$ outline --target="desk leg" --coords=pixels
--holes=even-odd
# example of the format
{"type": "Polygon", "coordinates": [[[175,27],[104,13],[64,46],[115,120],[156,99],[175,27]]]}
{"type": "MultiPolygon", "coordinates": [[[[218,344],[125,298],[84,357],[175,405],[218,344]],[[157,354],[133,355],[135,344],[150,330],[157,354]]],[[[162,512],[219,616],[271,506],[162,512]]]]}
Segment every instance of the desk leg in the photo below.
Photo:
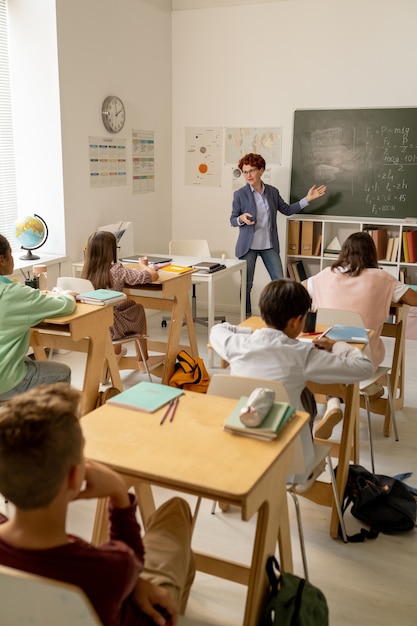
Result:
{"type": "Polygon", "coordinates": [[[247,291],[246,286],[247,276],[247,272],[246,261],[243,269],[241,269],[241,288],[240,317],[240,321],[243,322],[246,318],[246,293],[247,291]]]}
{"type": "Polygon", "coordinates": [[[162,384],[167,384],[173,373],[177,355],[179,351],[181,333],[182,331],[182,323],[185,316],[187,326],[187,330],[190,346],[192,356],[198,356],[198,349],[189,297],[188,290],[183,288],[177,294],[172,307],[171,314],[171,322],[169,330],[169,335],[167,343],[167,350],[162,379],[162,384]]]}
{"type": "MultiPolygon", "coordinates": [[[[214,280],[209,280],[207,284],[208,286],[208,336],[213,325],[214,325],[215,310],[214,301],[215,303],[214,292],[214,280]]],[[[214,350],[209,348],[208,353],[209,367],[212,368],[214,367],[214,350]]]]}

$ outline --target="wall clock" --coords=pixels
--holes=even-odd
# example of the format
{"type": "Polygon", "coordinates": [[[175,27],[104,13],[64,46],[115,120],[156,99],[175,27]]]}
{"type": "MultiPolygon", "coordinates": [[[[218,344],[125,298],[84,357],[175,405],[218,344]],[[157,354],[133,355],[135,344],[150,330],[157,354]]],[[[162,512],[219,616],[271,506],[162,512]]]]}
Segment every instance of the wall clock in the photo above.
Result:
{"type": "Polygon", "coordinates": [[[125,122],[125,109],[122,100],[116,96],[107,96],[103,102],[102,107],[102,117],[103,123],[107,131],[113,133],[121,132],[125,122]]]}

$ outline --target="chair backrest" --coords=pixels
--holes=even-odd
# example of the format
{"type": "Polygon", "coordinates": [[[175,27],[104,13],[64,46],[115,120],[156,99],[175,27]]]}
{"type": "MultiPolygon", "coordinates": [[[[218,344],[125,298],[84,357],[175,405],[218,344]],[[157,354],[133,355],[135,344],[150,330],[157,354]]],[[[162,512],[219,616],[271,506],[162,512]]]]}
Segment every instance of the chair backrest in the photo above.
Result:
{"type": "Polygon", "coordinates": [[[185,239],[183,240],[171,240],[169,243],[169,254],[176,255],[190,256],[201,257],[206,257],[210,258],[211,256],[209,245],[207,240],[203,239],[185,239]]]}
{"type": "Polygon", "coordinates": [[[80,588],[69,584],[25,572],[0,565],[0,603],[2,618],[0,623],[24,626],[74,626],[101,626],[100,621],[88,599],[80,588]]]}
{"type": "Polygon", "coordinates": [[[246,377],[235,376],[220,374],[214,374],[211,379],[207,392],[207,394],[239,399],[242,395],[247,396],[257,387],[266,387],[275,391],[277,402],[289,402],[289,397],[284,385],[280,382],[246,377]]]}
{"type": "Polygon", "coordinates": [[[340,325],[362,327],[363,329],[364,324],[360,313],[353,311],[349,311],[341,309],[323,308],[318,307],[317,311],[316,324],[325,324],[329,326],[337,324],[340,325]]]}
{"type": "Polygon", "coordinates": [[[62,276],[57,278],[57,285],[60,289],[67,290],[71,291],[75,293],[83,293],[89,291],[94,290],[93,284],[87,279],[76,277],[68,277],[62,276]]]}

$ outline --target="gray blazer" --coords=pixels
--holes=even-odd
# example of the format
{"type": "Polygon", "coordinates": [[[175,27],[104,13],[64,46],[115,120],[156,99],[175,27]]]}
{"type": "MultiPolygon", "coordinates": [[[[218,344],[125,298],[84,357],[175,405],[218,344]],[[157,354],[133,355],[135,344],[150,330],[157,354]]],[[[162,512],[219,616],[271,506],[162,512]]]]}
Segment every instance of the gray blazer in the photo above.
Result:
{"type": "MultiPolygon", "coordinates": [[[[239,227],[239,233],[235,251],[236,257],[240,258],[246,254],[249,250],[253,235],[254,225],[247,225],[239,226],[238,221],[239,216],[247,212],[253,215],[256,224],[256,205],[250,185],[247,184],[234,193],[231,217],[230,222],[233,227],[239,227]]],[[[265,183],[265,192],[269,208],[269,214],[270,236],[273,248],[279,253],[280,248],[279,243],[277,227],[277,211],[288,216],[299,212],[302,208],[299,202],[288,205],[280,195],[278,189],[265,183]]]]}

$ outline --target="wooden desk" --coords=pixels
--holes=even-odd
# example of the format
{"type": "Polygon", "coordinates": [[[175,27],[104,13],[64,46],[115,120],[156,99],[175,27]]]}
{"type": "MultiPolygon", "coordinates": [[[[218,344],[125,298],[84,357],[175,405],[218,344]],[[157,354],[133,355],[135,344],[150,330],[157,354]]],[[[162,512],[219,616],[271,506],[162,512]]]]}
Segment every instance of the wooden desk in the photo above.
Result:
{"type": "MultiPolygon", "coordinates": [[[[331,453],[332,457],[338,458],[338,469],[336,479],[336,483],[340,501],[342,501],[348,475],[349,461],[359,463],[358,434],[359,396],[359,384],[323,384],[308,382],[306,386],[316,395],[330,395],[344,399],[345,406],[341,438],[340,442],[315,438],[316,442],[332,446],[331,453]]],[[[338,538],[338,529],[339,521],[333,495],[331,484],[317,480],[309,491],[301,495],[322,505],[331,507],[332,511],[330,527],[330,534],[334,539],[338,538]]],[[[243,322],[239,325],[255,330],[266,326],[261,317],[253,316],[243,322]]],[[[317,329],[324,331],[325,327],[317,329]]],[[[224,361],[222,365],[227,365],[224,361]]]]}
{"type": "Polygon", "coordinates": [[[87,413],[95,408],[104,363],[106,358],[108,362],[113,385],[121,390],[123,388],[110,336],[109,329],[113,322],[113,306],[98,306],[77,303],[75,312],[70,315],[45,319],[42,323],[31,329],[30,343],[38,360],[46,360],[45,347],[75,351],[86,352],[87,356],[83,387],[83,395],[81,403],[81,414],[87,413]]]}
{"type": "MultiPolygon", "coordinates": [[[[280,540],[281,564],[285,571],[292,571],[292,560],[285,481],[293,456],[293,443],[301,429],[308,422],[308,414],[297,412],[276,440],[267,442],[231,435],[222,430],[223,423],[236,404],[236,400],[190,392],[186,392],[180,399],[174,422],[158,425],[165,408],[151,414],[106,405],[83,417],[82,426],[86,442],[85,453],[87,457],[108,464],[123,476],[128,486],[134,486],[139,496],[140,508],[145,527],[154,506],[150,484],[240,506],[243,520],[247,521],[257,512],[257,525],[250,567],[199,553],[196,556],[197,569],[207,573],[248,585],[244,626],[253,626],[257,623],[267,584],[265,569],[267,557],[274,554],[278,535],[280,540]]],[[[106,505],[102,503],[97,510],[93,541],[98,543],[105,533],[106,505]]]]}
{"type": "MultiPolygon", "coordinates": [[[[193,356],[198,356],[198,350],[189,296],[191,288],[192,271],[188,273],[168,275],[161,272],[159,280],[142,285],[126,286],[125,291],[129,299],[142,304],[144,308],[171,312],[171,321],[167,342],[148,341],[148,350],[166,353],[165,362],[161,367],[153,372],[162,378],[161,382],[166,385],[173,373],[177,355],[181,349],[185,349],[193,356]],[[185,317],[189,343],[189,345],[181,345],[180,341],[182,329],[182,324],[185,317]]],[[[127,357],[123,357],[119,363],[119,368],[137,369],[137,360],[127,357]]],[[[135,263],[127,266],[135,269],[135,263]]]]}

